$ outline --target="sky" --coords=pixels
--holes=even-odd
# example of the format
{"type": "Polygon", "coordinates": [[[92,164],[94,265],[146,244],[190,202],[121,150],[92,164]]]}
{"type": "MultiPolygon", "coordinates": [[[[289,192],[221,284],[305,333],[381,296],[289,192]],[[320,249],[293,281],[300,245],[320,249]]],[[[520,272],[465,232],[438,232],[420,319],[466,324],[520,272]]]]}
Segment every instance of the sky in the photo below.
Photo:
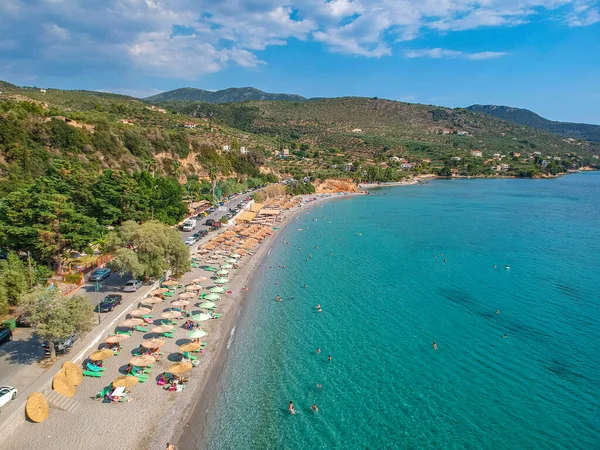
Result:
{"type": "Polygon", "coordinates": [[[0,0],[0,79],[19,85],[116,92],[141,97],[186,86],[210,90],[250,86],[269,92],[295,93],[308,97],[365,96],[454,107],[476,104],[497,104],[530,109],[549,119],[600,124],[600,1],[596,0],[27,0],[0,0]]]}

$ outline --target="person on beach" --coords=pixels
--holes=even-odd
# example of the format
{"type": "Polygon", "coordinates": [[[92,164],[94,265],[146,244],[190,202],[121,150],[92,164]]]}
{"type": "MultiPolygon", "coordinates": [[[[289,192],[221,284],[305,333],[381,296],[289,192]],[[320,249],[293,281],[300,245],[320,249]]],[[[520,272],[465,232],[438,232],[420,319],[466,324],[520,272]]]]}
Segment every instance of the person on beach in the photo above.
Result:
{"type": "Polygon", "coordinates": [[[288,406],[288,410],[290,414],[296,414],[296,410],[295,409],[292,401],[291,400],[288,406]]]}
{"type": "Polygon", "coordinates": [[[432,342],[432,346],[434,350],[438,350],[438,346],[437,345],[435,342],[432,342]]]}
{"type": "Polygon", "coordinates": [[[176,450],[174,445],[170,443],[167,442],[166,447],[167,450],[176,450]]]}
{"type": "Polygon", "coordinates": [[[248,286],[244,286],[243,291],[243,292],[247,292],[249,290],[248,286]]]}
{"type": "Polygon", "coordinates": [[[318,413],[318,406],[317,408],[316,404],[312,404],[311,409],[314,413],[318,413]]]}

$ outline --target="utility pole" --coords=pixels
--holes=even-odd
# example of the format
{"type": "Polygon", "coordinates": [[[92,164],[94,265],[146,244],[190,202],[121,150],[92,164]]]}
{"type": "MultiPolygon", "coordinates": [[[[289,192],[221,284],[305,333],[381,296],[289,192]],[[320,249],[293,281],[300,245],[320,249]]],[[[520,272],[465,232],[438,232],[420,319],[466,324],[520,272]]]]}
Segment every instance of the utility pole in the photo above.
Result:
{"type": "Polygon", "coordinates": [[[30,283],[30,288],[33,288],[33,278],[32,267],[31,262],[30,251],[27,252],[28,258],[29,275],[30,283]]]}
{"type": "Polygon", "coordinates": [[[95,285],[96,295],[97,304],[98,314],[98,324],[102,323],[101,322],[100,305],[100,299],[99,301],[100,294],[99,296],[100,289],[100,285],[98,281],[96,281],[96,287],[95,285]]]}

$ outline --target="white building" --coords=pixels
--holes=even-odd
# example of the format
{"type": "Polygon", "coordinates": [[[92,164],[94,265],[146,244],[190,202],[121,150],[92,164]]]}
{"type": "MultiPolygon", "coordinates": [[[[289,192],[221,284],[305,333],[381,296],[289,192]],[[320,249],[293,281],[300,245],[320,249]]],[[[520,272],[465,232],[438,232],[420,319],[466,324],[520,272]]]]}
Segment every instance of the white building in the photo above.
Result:
{"type": "Polygon", "coordinates": [[[245,146],[241,146],[240,149],[240,154],[244,155],[248,154],[248,150],[245,146]]]}
{"type": "Polygon", "coordinates": [[[361,133],[362,131],[362,129],[358,128],[356,128],[351,131],[354,133],[361,133]]]}
{"type": "Polygon", "coordinates": [[[222,150],[225,151],[229,151],[230,148],[229,145],[223,145],[222,150]]]}
{"type": "Polygon", "coordinates": [[[472,150],[471,154],[473,155],[471,156],[478,157],[482,157],[483,155],[482,156],[482,151],[478,150],[472,150]]]}

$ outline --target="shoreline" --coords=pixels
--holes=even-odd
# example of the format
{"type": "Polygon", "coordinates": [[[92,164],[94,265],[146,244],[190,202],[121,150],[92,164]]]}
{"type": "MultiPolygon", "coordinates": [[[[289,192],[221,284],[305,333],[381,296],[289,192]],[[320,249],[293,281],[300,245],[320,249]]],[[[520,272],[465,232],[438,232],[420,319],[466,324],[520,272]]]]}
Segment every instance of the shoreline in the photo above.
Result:
{"type": "MultiPolygon", "coordinates": [[[[217,398],[216,388],[229,356],[229,345],[221,345],[218,350],[212,363],[206,371],[202,384],[198,386],[193,395],[195,400],[191,406],[180,419],[173,421],[183,425],[178,431],[172,434],[170,442],[174,442],[177,448],[191,450],[205,447],[206,429],[208,413],[215,405],[217,398]]],[[[248,281],[263,265],[265,259],[275,243],[275,238],[297,217],[309,208],[323,203],[328,200],[366,194],[352,192],[343,194],[311,194],[302,198],[316,198],[316,200],[307,203],[303,203],[289,213],[279,225],[279,229],[268,239],[250,259],[248,264],[241,269],[230,287],[235,293],[231,295],[232,305],[228,320],[220,330],[221,336],[231,336],[232,331],[237,325],[241,319],[247,306],[249,295],[245,295],[241,290],[243,286],[248,285],[251,293],[253,289],[248,281]]],[[[163,448],[157,443],[150,448],[163,448]]]]}

